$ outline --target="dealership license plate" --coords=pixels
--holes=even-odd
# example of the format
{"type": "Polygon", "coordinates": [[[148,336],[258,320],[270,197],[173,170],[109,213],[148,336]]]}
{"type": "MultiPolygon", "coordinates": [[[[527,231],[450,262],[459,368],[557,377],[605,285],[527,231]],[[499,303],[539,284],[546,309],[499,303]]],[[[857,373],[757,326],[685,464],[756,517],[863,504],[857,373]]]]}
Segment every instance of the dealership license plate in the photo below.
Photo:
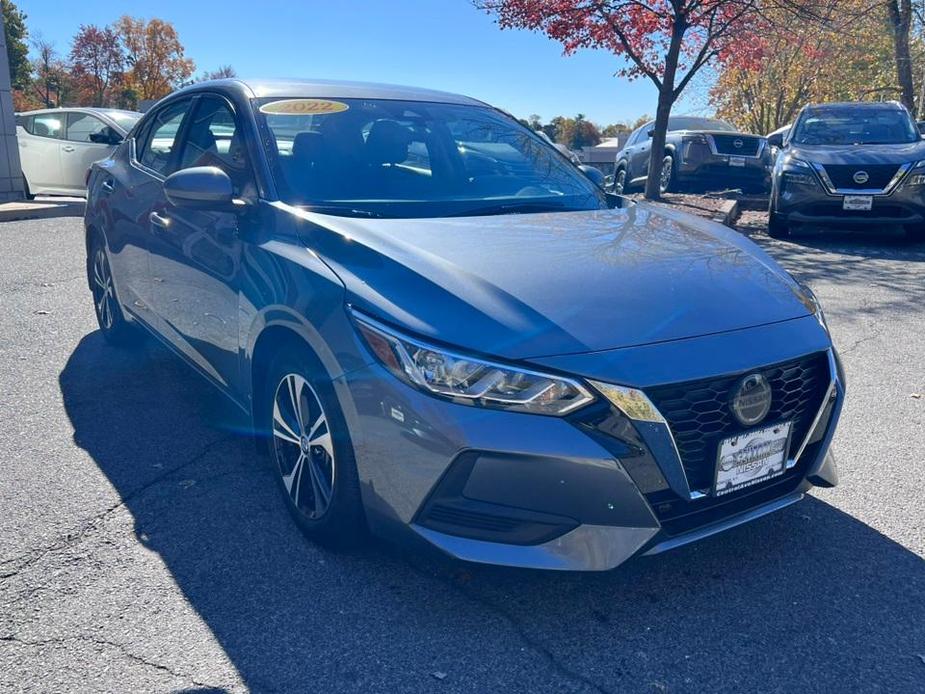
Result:
{"type": "Polygon", "coordinates": [[[719,496],[783,475],[786,469],[792,422],[784,422],[760,429],[752,430],[720,442],[715,476],[714,495],[719,496]]]}
{"type": "Polygon", "coordinates": [[[744,157],[729,157],[729,165],[732,167],[746,167],[746,161],[744,157]]]}
{"type": "Polygon", "coordinates": [[[869,211],[872,209],[873,197],[871,196],[859,195],[846,195],[843,200],[843,209],[847,211],[869,211]]]}

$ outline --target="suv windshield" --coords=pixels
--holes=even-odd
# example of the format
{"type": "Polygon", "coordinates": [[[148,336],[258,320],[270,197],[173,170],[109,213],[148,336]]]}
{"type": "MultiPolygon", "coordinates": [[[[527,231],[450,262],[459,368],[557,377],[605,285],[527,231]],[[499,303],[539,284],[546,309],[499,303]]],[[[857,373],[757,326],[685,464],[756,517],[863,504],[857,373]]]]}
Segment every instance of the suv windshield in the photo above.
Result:
{"type": "Polygon", "coordinates": [[[264,133],[263,141],[283,200],[325,213],[356,216],[397,217],[432,217],[598,209],[607,208],[606,195],[549,144],[513,119],[487,107],[421,102],[366,99],[292,99],[258,99],[258,120],[264,133]]]}
{"type": "Polygon", "coordinates": [[[847,106],[841,107],[808,108],[800,119],[793,134],[792,142],[796,144],[810,145],[906,144],[918,141],[920,137],[913,121],[907,112],[894,106],[880,108],[847,106]]]}

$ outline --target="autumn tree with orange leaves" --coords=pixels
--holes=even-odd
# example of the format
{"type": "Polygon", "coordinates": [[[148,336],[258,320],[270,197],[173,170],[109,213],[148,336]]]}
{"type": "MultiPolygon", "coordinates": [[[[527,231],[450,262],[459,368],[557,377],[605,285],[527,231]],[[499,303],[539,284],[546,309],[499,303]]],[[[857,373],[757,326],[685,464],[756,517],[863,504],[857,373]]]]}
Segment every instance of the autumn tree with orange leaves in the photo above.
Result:
{"type": "Polygon", "coordinates": [[[125,55],[127,70],[124,76],[125,86],[133,91],[139,100],[155,100],[163,97],[190,78],[195,68],[195,63],[184,55],[184,48],[172,23],[156,18],[149,20],[124,16],[116,22],[114,29],[120,38],[125,55]]]}
{"type": "Polygon", "coordinates": [[[668,119],[673,106],[693,78],[713,59],[737,48],[738,39],[751,34],[751,26],[758,14],[758,0],[474,0],[476,6],[494,15],[502,29],[517,28],[541,32],[562,44],[567,55],[584,48],[605,49],[625,60],[627,66],[618,72],[629,79],[642,78],[650,80],[658,91],[658,98],[645,196],[650,199],[660,198],[660,175],[664,164],[670,166],[670,160],[664,158],[668,119]]]}

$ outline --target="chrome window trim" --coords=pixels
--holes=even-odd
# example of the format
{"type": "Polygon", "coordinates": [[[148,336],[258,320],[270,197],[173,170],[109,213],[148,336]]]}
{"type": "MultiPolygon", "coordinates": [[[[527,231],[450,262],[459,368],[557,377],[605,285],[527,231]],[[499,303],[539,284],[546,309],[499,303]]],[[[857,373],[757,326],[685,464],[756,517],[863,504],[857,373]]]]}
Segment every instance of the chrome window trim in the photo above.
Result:
{"type": "Polygon", "coordinates": [[[910,163],[903,164],[899,166],[897,172],[884,189],[839,189],[835,187],[822,164],[814,163],[810,164],[821,180],[828,194],[835,196],[855,195],[882,196],[888,196],[892,194],[909,171],[913,168],[914,164],[910,163]]]}

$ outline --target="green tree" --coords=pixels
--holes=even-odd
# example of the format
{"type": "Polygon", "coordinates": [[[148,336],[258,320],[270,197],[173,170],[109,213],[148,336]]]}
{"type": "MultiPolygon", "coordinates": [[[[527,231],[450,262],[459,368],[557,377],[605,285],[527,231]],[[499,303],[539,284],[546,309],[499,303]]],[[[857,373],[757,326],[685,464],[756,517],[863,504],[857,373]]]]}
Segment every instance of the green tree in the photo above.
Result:
{"type": "Polygon", "coordinates": [[[3,16],[5,39],[10,69],[11,84],[14,90],[24,90],[29,86],[31,79],[32,67],[28,57],[28,47],[27,43],[28,31],[25,24],[26,16],[11,0],[0,0],[0,6],[3,16]]]}

